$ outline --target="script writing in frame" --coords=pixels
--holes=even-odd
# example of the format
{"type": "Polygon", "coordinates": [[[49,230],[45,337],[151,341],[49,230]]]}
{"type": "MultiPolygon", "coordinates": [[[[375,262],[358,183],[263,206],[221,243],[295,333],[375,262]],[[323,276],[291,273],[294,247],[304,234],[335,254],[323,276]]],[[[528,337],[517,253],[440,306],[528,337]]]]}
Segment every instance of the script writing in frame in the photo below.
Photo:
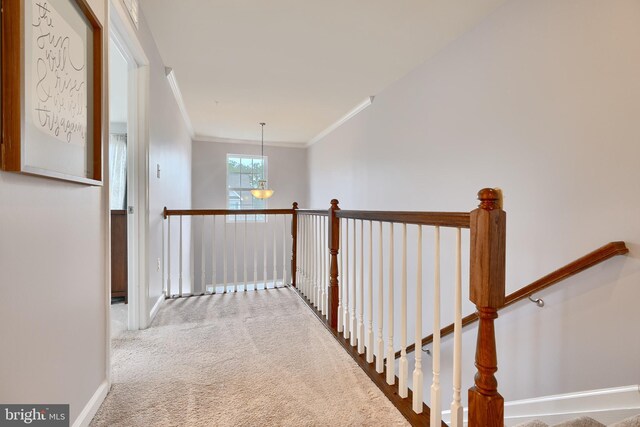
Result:
{"type": "Polygon", "coordinates": [[[2,0],[2,120],[1,165],[3,170],[30,174],[94,185],[102,185],[102,27],[85,0],[2,0]]]}

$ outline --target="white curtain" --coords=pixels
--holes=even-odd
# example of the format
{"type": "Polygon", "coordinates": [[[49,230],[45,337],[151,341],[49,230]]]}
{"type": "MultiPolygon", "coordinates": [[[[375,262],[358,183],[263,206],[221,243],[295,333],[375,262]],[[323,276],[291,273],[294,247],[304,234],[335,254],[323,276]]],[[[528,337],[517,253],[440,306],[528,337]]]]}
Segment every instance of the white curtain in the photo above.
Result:
{"type": "Polygon", "coordinates": [[[109,153],[110,175],[110,202],[111,210],[121,210],[126,209],[126,193],[127,171],[126,159],[127,151],[127,135],[123,134],[111,133],[109,141],[109,153]]]}

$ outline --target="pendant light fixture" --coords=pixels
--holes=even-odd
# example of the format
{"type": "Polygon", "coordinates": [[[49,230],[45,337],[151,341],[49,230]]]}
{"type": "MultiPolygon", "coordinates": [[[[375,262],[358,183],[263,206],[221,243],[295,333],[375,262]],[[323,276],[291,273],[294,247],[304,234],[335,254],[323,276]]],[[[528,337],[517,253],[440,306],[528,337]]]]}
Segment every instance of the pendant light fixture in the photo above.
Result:
{"type": "MultiPolygon", "coordinates": [[[[256,198],[261,199],[269,199],[275,191],[267,188],[267,182],[264,178],[258,181],[258,187],[251,190],[251,194],[256,198]]],[[[262,160],[263,174],[265,169],[264,154],[264,127],[266,123],[262,122],[258,124],[260,124],[262,129],[261,146],[261,156],[262,160]]]]}

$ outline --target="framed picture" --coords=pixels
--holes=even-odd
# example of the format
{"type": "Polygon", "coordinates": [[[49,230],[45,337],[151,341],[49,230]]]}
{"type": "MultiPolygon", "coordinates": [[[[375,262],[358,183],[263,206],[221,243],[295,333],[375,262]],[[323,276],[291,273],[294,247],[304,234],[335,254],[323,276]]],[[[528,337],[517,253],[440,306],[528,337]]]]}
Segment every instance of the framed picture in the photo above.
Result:
{"type": "Polygon", "coordinates": [[[29,174],[93,185],[102,185],[102,27],[85,0],[0,0],[2,5],[1,51],[2,113],[1,165],[3,170],[29,174]]]}

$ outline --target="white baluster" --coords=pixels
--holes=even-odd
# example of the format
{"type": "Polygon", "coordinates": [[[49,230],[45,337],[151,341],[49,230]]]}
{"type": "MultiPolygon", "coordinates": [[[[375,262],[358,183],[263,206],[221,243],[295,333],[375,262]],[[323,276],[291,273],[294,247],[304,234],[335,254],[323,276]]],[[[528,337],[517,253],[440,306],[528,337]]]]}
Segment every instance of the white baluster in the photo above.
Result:
{"type": "Polygon", "coordinates": [[[455,284],[454,309],[455,313],[454,322],[454,331],[453,386],[453,398],[451,406],[451,418],[450,425],[453,427],[463,427],[463,408],[461,404],[461,363],[462,341],[462,287],[461,278],[462,274],[461,259],[461,229],[457,227],[456,234],[456,261],[455,284]]]}
{"type": "MultiPolygon", "coordinates": [[[[299,292],[301,285],[300,273],[301,269],[301,257],[299,256],[302,251],[298,250],[301,246],[301,236],[300,229],[301,225],[300,216],[296,214],[297,219],[296,226],[296,233],[295,231],[296,238],[296,247],[292,249],[294,250],[296,255],[296,266],[295,271],[292,271],[292,284],[295,279],[296,287],[299,292]]],[[[291,220],[293,224],[293,214],[291,220]]]]}
{"type": "Polygon", "coordinates": [[[329,221],[329,216],[325,216],[327,217],[323,217],[324,225],[324,246],[325,274],[325,279],[323,283],[323,289],[324,295],[323,304],[325,308],[325,312],[327,316],[329,316],[330,308],[328,304],[329,296],[330,274],[330,258],[329,243],[330,237],[328,236],[329,226],[328,219],[329,221]]]}
{"type": "Polygon", "coordinates": [[[309,222],[309,284],[308,293],[307,297],[311,303],[313,303],[314,297],[314,276],[315,272],[314,259],[314,247],[315,243],[314,228],[314,217],[310,215],[308,218],[309,222]]]}
{"type": "Polygon", "coordinates": [[[344,319],[344,327],[343,336],[346,340],[350,338],[349,305],[349,279],[349,219],[345,217],[345,242],[344,251],[345,255],[344,274],[345,293],[344,294],[344,311],[343,315],[344,319]]]}
{"type": "Polygon", "coordinates": [[[329,244],[330,236],[328,235],[329,229],[329,217],[328,215],[324,217],[325,223],[325,243],[324,248],[326,256],[326,262],[325,266],[326,270],[325,284],[325,298],[324,303],[326,312],[328,317],[330,308],[329,305],[329,287],[330,283],[331,261],[331,257],[330,253],[329,244]]]}
{"type": "Polygon", "coordinates": [[[370,242],[369,249],[369,267],[368,274],[369,272],[368,293],[368,318],[367,341],[366,347],[367,351],[366,359],[368,363],[372,363],[374,360],[374,344],[373,321],[373,240],[372,221],[369,221],[369,230],[370,242]]]}
{"type": "Polygon", "coordinates": [[[352,300],[351,298],[350,325],[351,334],[350,339],[350,346],[357,346],[358,333],[357,316],[356,317],[357,301],[356,285],[357,275],[357,260],[356,237],[356,219],[353,219],[353,247],[352,245],[353,253],[353,266],[351,284],[351,292],[352,300]]]}
{"type": "Polygon", "coordinates": [[[316,242],[315,237],[315,217],[309,214],[309,293],[307,297],[312,304],[314,300],[315,290],[315,276],[316,272],[315,265],[315,246],[316,242]]]}
{"type": "Polygon", "coordinates": [[[193,216],[189,216],[189,226],[190,248],[190,254],[189,261],[190,269],[189,274],[191,295],[195,295],[195,222],[193,216]]]}
{"type": "Polygon", "coordinates": [[[171,298],[171,284],[172,286],[171,279],[171,252],[172,248],[171,243],[171,215],[168,218],[168,233],[167,231],[168,238],[167,247],[168,245],[167,258],[167,267],[168,273],[167,289],[166,298],[171,298]]]}
{"type": "MultiPolygon", "coordinates": [[[[338,259],[339,266],[338,295],[337,325],[337,332],[344,332],[344,324],[342,303],[343,297],[344,287],[343,262],[344,252],[344,248],[340,240],[338,259]]],[[[342,240],[342,230],[340,230],[340,239],[342,240]]],[[[339,219],[340,226],[342,226],[342,219],[339,219]]]]}
{"type": "Polygon", "coordinates": [[[307,219],[308,224],[307,225],[308,230],[307,231],[307,251],[308,271],[307,284],[306,297],[310,303],[312,302],[313,276],[313,217],[308,214],[307,219]]]}
{"type": "Polygon", "coordinates": [[[360,274],[359,289],[358,322],[358,353],[363,354],[365,350],[365,340],[364,317],[364,242],[364,221],[360,219],[360,274]]]}
{"type": "Polygon", "coordinates": [[[178,296],[182,298],[183,292],[183,218],[180,214],[179,241],[179,289],[178,296]]]}
{"type": "Polygon", "coordinates": [[[388,297],[389,301],[388,310],[388,331],[387,354],[386,360],[387,362],[386,379],[388,384],[395,384],[395,356],[393,339],[394,327],[394,224],[390,222],[389,257],[389,270],[388,297]]]}
{"type": "Polygon", "coordinates": [[[407,340],[407,238],[406,223],[402,223],[402,227],[403,233],[402,244],[401,291],[401,355],[399,363],[399,396],[405,399],[408,395],[408,363],[406,350],[407,340]]]}
{"type": "Polygon", "coordinates": [[[377,318],[378,322],[377,352],[376,365],[376,371],[381,374],[384,370],[384,347],[383,328],[384,320],[383,305],[384,301],[383,284],[383,227],[382,222],[379,222],[379,269],[378,276],[379,280],[378,287],[378,314],[377,318]]]}
{"type": "Polygon", "coordinates": [[[212,217],[212,253],[211,257],[212,265],[212,293],[214,294],[216,293],[217,277],[217,271],[216,267],[217,262],[216,253],[216,217],[214,214],[212,217]]]}
{"type": "Polygon", "coordinates": [[[202,288],[201,293],[203,296],[206,292],[206,261],[205,254],[206,256],[205,249],[205,217],[203,214],[202,219],[201,242],[201,284],[202,288]]]}
{"type": "Polygon", "coordinates": [[[317,287],[317,228],[316,217],[317,216],[313,215],[310,217],[312,225],[312,231],[310,243],[311,243],[312,269],[312,278],[311,282],[312,286],[310,290],[310,299],[315,307],[316,303],[317,287]]]}
{"type": "Polygon", "coordinates": [[[441,409],[440,372],[440,280],[440,229],[436,225],[435,230],[435,252],[434,275],[434,317],[433,332],[433,349],[432,353],[433,357],[433,376],[431,390],[431,425],[441,425],[441,409]]]}
{"type": "Polygon", "coordinates": [[[320,241],[319,237],[320,233],[319,228],[319,217],[316,215],[314,215],[314,273],[314,305],[319,309],[320,281],[321,268],[320,255],[320,241]]]}
{"type": "Polygon", "coordinates": [[[316,304],[319,311],[322,312],[322,290],[323,272],[322,251],[323,247],[322,242],[322,216],[316,216],[317,226],[317,253],[318,271],[317,275],[318,279],[317,285],[316,304]]]}
{"type": "Polygon", "coordinates": [[[318,311],[322,312],[322,279],[323,272],[322,253],[322,226],[321,217],[316,215],[317,229],[317,241],[316,245],[317,257],[317,279],[316,300],[316,304],[318,311]]]}
{"type": "Polygon", "coordinates": [[[314,269],[315,273],[314,278],[314,283],[315,287],[314,292],[314,304],[318,310],[319,309],[320,303],[320,293],[321,295],[320,287],[321,275],[320,246],[321,246],[320,239],[320,224],[318,215],[314,215],[314,269]]]}
{"type": "Polygon", "coordinates": [[[237,292],[238,277],[237,264],[237,215],[234,215],[233,249],[233,278],[234,276],[233,292],[237,292]]]}
{"type": "Polygon", "coordinates": [[[324,222],[322,216],[318,216],[319,231],[318,240],[318,256],[319,266],[318,299],[318,308],[321,313],[324,314],[324,303],[323,305],[324,297],[324,276],[325,272],[324,270],[325,266],[324,251],[324,222]]]}
{"type": "Polygon", "coordinates": [[[304,215],[297,215],[298,220],[297,247],[297,269],[298,273],[296,282],[298,287],[298,290],[304,293],[304,282],[303,273],[305,248],[304,245],[304,215]]]}
{"type": "Polygon", "coordinates": [[[267,216],[265,213],[264,217],[263,238],[263,276],[264,290],[268,289],[268,286],[267,281],[268,283],[267,274],[267,216]]]}
{"type": "Polygon", "coordinates": [[[228,268],[227,263],[228,265],[227,254],[228,247],[227,230],[227,217],[225,214],[223,217],[223,257],[223,287],[224,285],[223,293],[227,293],[228,275],[228,268]]]}
{"type": "Polygon", "coordinates": [[[277,236],[277,217],[275,214],[273,217],[273,226],[272,224],[273,236],[272,240],[273,242],[273,289],[277,288],[277,248],[276,244],[277,236]]]}
{"type": "Polygon", "coordinates": [[[287,216],[283,214],[283,228],[282,251],[283,260],[282,269],[282,286],[286,286],[287,282],[286,255],[286,238],[287,220],[287,216]]]}
{"type": "Polygon", "coordinates": [[[307,215],[302,215],[301,217],[304,224],[303,233],[304,240],[303,238],[302,259],[302,292],[306,298],[308,291],[309,279],[307,276],[307,271],[309,267],[309,231],[308,226],[307,215]]]}
{"type": "Polygon", "coordinates": [[[307,263],[308,271],[307,286],[306,297],[310,303],[312,300],[313,274],[313,238],[312,227],[313,223],[312,220],[312,216],[308,215],[307,220],[308,224],[307,225],[307,257],[308,265],[307,263]]]}
{"type": "Polygon", "coordinates": [[[253,226],[254,230],[253,234],[254,238],[253,247],[253,290],[256,291],[258,290],[257,273],[257,257],[258,235],[258,220],[257,215],[254,215],[254,221],[253,226]]]}
{"type": "Polygon", "coordinates": [[[162,247],[161,256],[162,258],[161,273],[162,293],[165,294],[165,300],[167,294],[168,284],[166,280],[167,276],[166,275],[166,261],[167,259],[166,254],[167,254],[166,250],[167,246],[166,241],[166,237],[165,237],[167,233],[165,229],[167,221],[166,220],[167,218],[163,216],[162,227],[162,241],[161,239],[162,247]]]}
{"type": "Polygon", "coordinates": [[[417,413],[422,413],[423,409],[423,383],[424,383],[422,367],[422,261],[422,226],[418,225],[417,260],[416,302],[415,327],[415,366],[413,374],[413,401],[412,403],[413,411],[417,413]]]}
{"type": "Polygon", "coordinates": [[[300,276],[302,277],[300,280],[300,289],[303,295],[307,294],[307,215],[299,215],[298,217],[300,224],[300,229],[302,233],[298,235],[303,237],[300,241],[301,252],[298,252],[300,255],[300,276]]]}
{"type": "Polygon", "coordinates": [[[247,231],[247,216],[245,213],[244,217],[243,226],[243,277],[244,287],[243,291],[246,292],[248,287],[247,280],[247,251],[246,247],[247,231]]]}
{"type": "Polygon", "coordinates": [[[325,225],[323,216],[317,218],[320,219],[320,252],[322,255],[322,267],[320,283],[320,311],[323,315],[327,315],[327,306],[325,303],[325,299],[327,295],[327,291],[325,290],[325,286],[327,278],[327,257],[326,250],[327,244],[325,225]]]}

